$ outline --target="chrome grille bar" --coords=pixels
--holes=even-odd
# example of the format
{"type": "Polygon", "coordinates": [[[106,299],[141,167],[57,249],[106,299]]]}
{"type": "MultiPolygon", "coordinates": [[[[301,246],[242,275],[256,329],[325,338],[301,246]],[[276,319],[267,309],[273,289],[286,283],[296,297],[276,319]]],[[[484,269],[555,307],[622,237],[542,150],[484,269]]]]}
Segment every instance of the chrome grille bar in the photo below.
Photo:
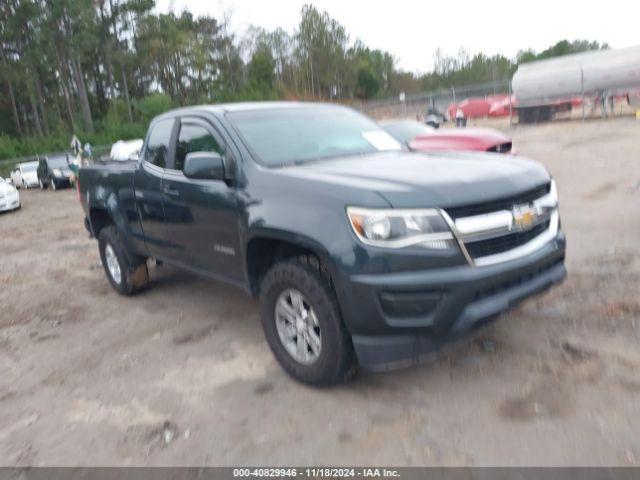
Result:
{"type": "Polygon", "coordinates": [[[527,204],[521,205],[513,205],[512,210],[502,210],[479,215],[458,218],[454,220],[444,212],[443,213],[453,232],[463,253],[471,265],[483,266],[503,262],[527,255],[540,248],[557,235],[559,227],[559,220],[556,184],[552,182],[550,191],[541,197],[527,204]],[[465,247],[465,243],[489,240],[520,232],[525,232],[544,222],[549,222],[549,227],[528,242],[506,251],[475,258],[471,256],[465,247]],[[516,221],[516,212],[522,209],[531,214],[532,220],[524,226],[516,221]]]}

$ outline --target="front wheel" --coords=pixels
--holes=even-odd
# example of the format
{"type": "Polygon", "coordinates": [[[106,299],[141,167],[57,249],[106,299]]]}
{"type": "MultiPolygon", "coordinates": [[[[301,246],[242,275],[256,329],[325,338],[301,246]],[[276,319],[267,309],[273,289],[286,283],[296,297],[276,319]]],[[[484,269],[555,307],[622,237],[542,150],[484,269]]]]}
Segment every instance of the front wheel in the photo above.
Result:
{"type": "Polygon", "coordinates": [[[318,386],[326,386],[349,381],[357,371],[357,363],[350,336],[343,323],[335,294],[328,277],[315,257],[304,256],[296,259],[279,262],[270,269],[262,281],[260,301],[261,319],[266,338],[276,358],[287,373],[297,380],[307,384],[318,386]]]}
{"type": "Polygon", "coordinates": [[[128,252],[121,239],[120,235],[115,226],[108,226],[101,230],[99,236],[99,248],[101,259],[107,278],[114,289],[119,293],[125,295],[130,295],[145,288],[149,281],[146,263],[146,259],[135,255],[128,252]]]}

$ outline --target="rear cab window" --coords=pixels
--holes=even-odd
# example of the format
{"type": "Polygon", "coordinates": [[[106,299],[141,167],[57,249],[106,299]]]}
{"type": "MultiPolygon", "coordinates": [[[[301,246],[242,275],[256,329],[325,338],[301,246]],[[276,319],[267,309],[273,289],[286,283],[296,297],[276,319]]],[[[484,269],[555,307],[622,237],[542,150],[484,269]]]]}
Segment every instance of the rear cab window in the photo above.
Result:
{"type": "Polygon", "coordinates": [[[58,156],[59,157],[54,157],[48,158],[47,162],[49,167],[49,168],[53,169],[54,168],[68,168],[68,160],[66,157],[62,157],[58,156]]]}

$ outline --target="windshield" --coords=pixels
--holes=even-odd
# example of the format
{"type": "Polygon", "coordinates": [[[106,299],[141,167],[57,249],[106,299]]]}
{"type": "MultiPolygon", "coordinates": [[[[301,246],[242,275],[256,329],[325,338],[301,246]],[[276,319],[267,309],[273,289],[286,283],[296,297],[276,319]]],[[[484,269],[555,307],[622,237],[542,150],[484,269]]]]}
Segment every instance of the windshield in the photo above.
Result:
{"type": "Polygon", "coordinates": [[[22,172],[26,173],[27,172],[33,172],[37,170],[37,164],[30,164],[28,165],[22,165],[21,168],[22,172]]]}
{"type": "Polygon", "coordinates": [[[402,150],[401,146],[372,120],[345,107],[331,106],[311,106],[298,108],[278,108],[227,113],[227,117],[236,128],[260,161],[268,166],[281,166],[338,157],[365,154],[379,151],[402,150]]]}
{"type": "Polygon", "coordinates": [[[383,124],[381,127],[397,140],[405,144],[407,144],[418,136],[433,132],[433,128],[430,127],[417,122],[400,122],[396,123],[383,124]]]}
{"type": "Polygon", "coordinates": [[[48,163],[51,169],[52,168],[69,168],[68,163],[66,157],[52,157],[48,159],[48,163]]]}

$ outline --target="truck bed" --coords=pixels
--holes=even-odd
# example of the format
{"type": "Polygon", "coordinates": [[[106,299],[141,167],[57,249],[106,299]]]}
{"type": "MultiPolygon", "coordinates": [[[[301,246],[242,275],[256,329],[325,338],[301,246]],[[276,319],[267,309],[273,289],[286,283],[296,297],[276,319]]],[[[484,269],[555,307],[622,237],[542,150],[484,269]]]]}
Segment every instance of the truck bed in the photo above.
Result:
{"type": "Polygon", "coordinates": [[[105,194],[107,190],[120,195],[123,193],[123,189],[128,189],[133,190],[133,176],[138,164],[136,161],[128,161],[124,162],[116,161],[109,161],[107,162],[97,162],[90,165],[80,167],[78,174],[79,192],[81,199],[87,199],[87,191],[92,199],[105,194]],[[109,187],[105,190],[105,186],[109,187]]]}
{"type": "Polygon", "coordinates": [[[96,160],[91,164],[80,168],[84,168],[103,167],[109,168],[118,169],[135,169],[138,162],[135,160],[120,161],[114,160],[96,160]]]}

